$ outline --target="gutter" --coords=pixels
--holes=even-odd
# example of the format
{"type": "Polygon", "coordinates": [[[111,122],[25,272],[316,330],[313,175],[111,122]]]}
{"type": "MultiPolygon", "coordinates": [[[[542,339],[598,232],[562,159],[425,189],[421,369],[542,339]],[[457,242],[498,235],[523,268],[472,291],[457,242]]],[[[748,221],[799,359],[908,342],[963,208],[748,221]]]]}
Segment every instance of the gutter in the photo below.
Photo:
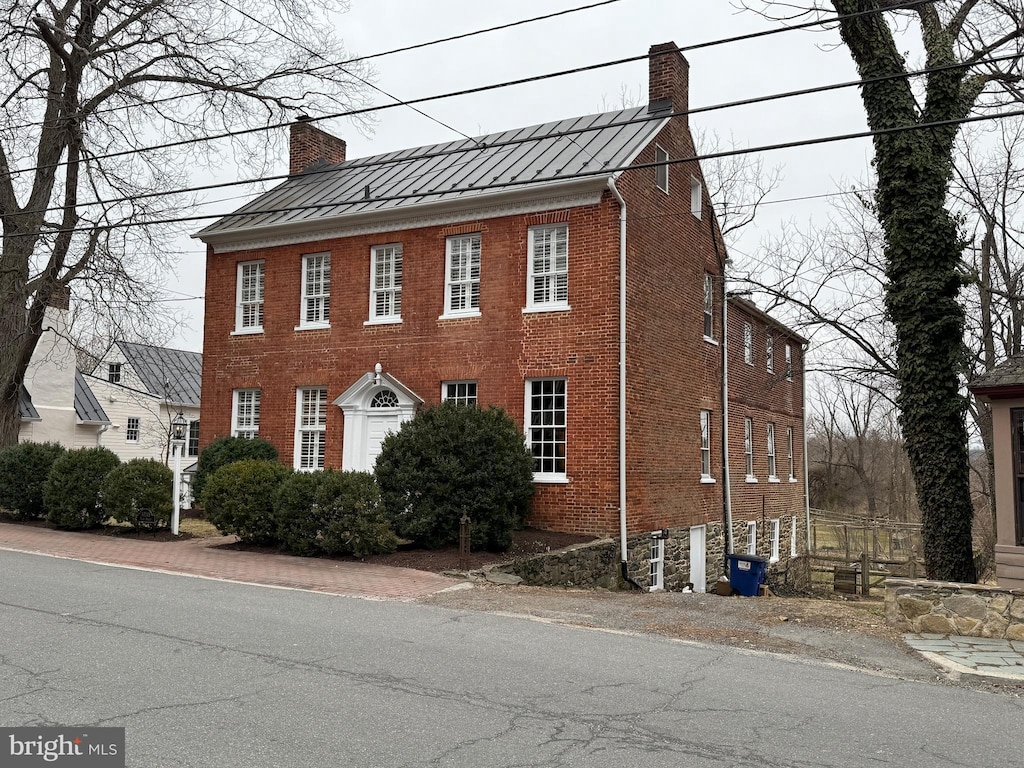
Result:
{"type": "Polygon", "coordinates": [[[626,202],[618,191],[613,177],[608,179],[607,186],[620,205],[619,228],[619,407],[618,411],[619,431],[619,455],[618,460],[619,482],[620,550],[622,579],[637,589],[643,591],[643,587],[628,576],[627,518],[626,513],[626,418],[627,412],[626,399],[626,260],[627,212],[626,202]]]}

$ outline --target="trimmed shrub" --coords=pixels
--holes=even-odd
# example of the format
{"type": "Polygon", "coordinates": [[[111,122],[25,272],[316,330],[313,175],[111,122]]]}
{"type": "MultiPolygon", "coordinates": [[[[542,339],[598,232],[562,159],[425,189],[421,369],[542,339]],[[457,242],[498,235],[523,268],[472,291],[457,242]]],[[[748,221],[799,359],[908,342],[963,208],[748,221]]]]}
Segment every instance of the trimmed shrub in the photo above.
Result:
{"type": "Polygon", "coordinates": [[[67,451],[56,459],[44,485],[43,497],[48,520],[58,528],[79,529],[98,526],[108,517],[101,504],[100,492],[107,474],[121,463],[118,457],[107,448],[97,447],[67,451]]]}
{"type": "Polygon", "coordinates": [[[53,464],[67,450],[62,446],[53,442],[43,443],[26,442],[11,446],[0,452],[0,506],[12,514],[15,518],[23,520],[46,517],[46,512],[43,497],[43,488],[53,464]]]}
{"type": "Polygon", "coordinates": [[[384,513],[398,535],[430,549],[458,544],[460,518],[467,513],[472,521],[472,548],[501,551],[511,547],[511,532],[523,526],[533,492],[533,459],[516,424],[503,410],[496,408],[481,409],[448,402],[422,411],[412,420],[404,423],[399,432],[385,438],[374,472],[380,488],[384,513]]]}
{"type": "Polygon", "coordinates": [[[274,502],[281,484],[293,471],[275,461],[247,459],[220,467],[207,478],[202,498],[207,519],[224,534],[234,533],[244,542],[259,545],[274,545],[278,540],[274,502]]]}
{"type": "Polygon", "coordinates": [[[129,524],[136,528],[152,526],[165,527],[169,526],[173,510],[173,471],[154,459],[134,459],[115,468],[109,472],[102,486],[102,495],[104,511],[119,522],[129,524]],[[148,510],[153,516],[148,519],[139,517],[140,510],[148,510]]]}
{"type": "Polygon", "coordinates": [[[199,456],[195,475],[192,486],[193,497],[197,500],[201,499],[208,478],[219,468],[231,463],[248,459],[272,461],[277,461],[278,453],[272,444],[260,438],[251,439],[227,436],[215,439],[203,449],[199,456]]]}
{"type": "Polygon", "coordinates": [[[282,548],[290,553],[304,556],[350,554],[360,557],[396,551],[398,540],[380,509],[380,494],[372,475],[368,473],[327,470],[326,472],[296,473],[282,483],[277,500],[278,532],[282,548]]]}

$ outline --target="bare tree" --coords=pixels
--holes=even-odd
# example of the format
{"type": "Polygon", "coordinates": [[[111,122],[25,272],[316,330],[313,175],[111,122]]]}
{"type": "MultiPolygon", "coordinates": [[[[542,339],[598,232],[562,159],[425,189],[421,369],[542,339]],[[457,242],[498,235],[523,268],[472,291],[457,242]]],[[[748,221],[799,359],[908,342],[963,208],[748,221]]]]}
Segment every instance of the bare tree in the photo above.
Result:
{"type": "Polygon", "coordinates": [[[192,169],[216,168],[227,152],[256,173],[269,166],[268,135],[244,130],[285,122],[293,109],[315,115],[360,105],[364,79],[371,74],[361,64],[326,65],[345,56],[328,15],[345,9],[341,0],[222,0],[206,3],[183,0],[68,0],[59,4],[34,0],[5,0],[0,11],[0,221],[0,447],[18,441],[18,394],[42,328],[44,309],[54,296],[72,284],[88,302],[94,322],[153,320],[160,278],[172,264],[163,243],[177,230],[171,222],[197,201],[174,191],[186,186],[192,169]],[[219,143],[205,141],[208,136],[244,131],[219,143]]]}

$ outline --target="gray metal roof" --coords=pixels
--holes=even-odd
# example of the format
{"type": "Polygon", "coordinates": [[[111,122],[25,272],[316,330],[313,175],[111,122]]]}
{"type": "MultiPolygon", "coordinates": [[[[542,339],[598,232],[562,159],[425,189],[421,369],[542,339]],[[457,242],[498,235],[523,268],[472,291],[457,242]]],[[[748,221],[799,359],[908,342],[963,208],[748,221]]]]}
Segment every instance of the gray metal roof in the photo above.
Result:
{"type": "Polygon", "coordinates": [[[75,370],[75,390],[74,403],[76,415],[81,422],[89,424],[109,424],[110,421],[94,394],[89,387],[80,371],[75,370]]]}
{"type": "Polygon", "coordinates": [[[991,370],[981,375],[972,381],[969,386],[971,390],[979,390],[1007,387],[1024,387],[1024,355],[1017,355],[1009,358],[991,370]]]}
{"type": "Polygon", "coordinates": [[[199,407],[201,396],[202,357],[200,353],[119,341],[117,345],[134,371],[140,378],[147,392],[175,404],[199,407]]]}
{"type": "MultiPolygon", "coordinates": [[[[563,184],[577,173],[598,171],[628,164],[655,136],[668,118],[641,120],[649,113],[646,106],[568,119],[455,142],[413,148],[331,165],[324,163],[295,176],[194,235],[202,240],[213,236],[376,212],[381,213],[432,203],[467,200],[504,191],[563,184]],[[509,182],[520,182],[512,187],[491,186],[509,182]],[[558,134],[579,129],[583,131],[563,136],[558,134]],[[534,177],[547,180],[530,183],[534,177]]],[[[669,102],[657,106],[671,110],[669,102]]]]}
{"type": "Polygon", "coordinates": [[[19,415],[22,420],[38,421],[42,419],[33,405],[30,394],[23,385],[19,391],[19,415]]]}

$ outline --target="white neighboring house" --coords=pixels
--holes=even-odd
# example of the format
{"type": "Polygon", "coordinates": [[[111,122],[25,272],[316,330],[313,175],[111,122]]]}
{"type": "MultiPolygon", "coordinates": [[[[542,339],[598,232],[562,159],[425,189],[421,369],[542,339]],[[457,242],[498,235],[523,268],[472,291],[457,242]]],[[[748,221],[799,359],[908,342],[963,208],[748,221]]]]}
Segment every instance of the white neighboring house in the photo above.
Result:
{"type": "MultiPolygon", "coordinates": [[[[180,410],[189,425],[182,457],[182,470],[194,463],[198,454],[202,355],[198,353],[118,341],[112,344],[91,374],[76,370],[74,349],[67,337],[67,307],[47,307],[44,332],[29,367],[21,400],[22,425],[18,440],[39,442],[52,441],[73,448],[101,445],[113,451],[123,461],[138,458],[153,458],[173,468],[170,440],[171,421],[180,410]]],[[[190,497],[186,486],[183,492],[187,506],[190,497]]]]}

